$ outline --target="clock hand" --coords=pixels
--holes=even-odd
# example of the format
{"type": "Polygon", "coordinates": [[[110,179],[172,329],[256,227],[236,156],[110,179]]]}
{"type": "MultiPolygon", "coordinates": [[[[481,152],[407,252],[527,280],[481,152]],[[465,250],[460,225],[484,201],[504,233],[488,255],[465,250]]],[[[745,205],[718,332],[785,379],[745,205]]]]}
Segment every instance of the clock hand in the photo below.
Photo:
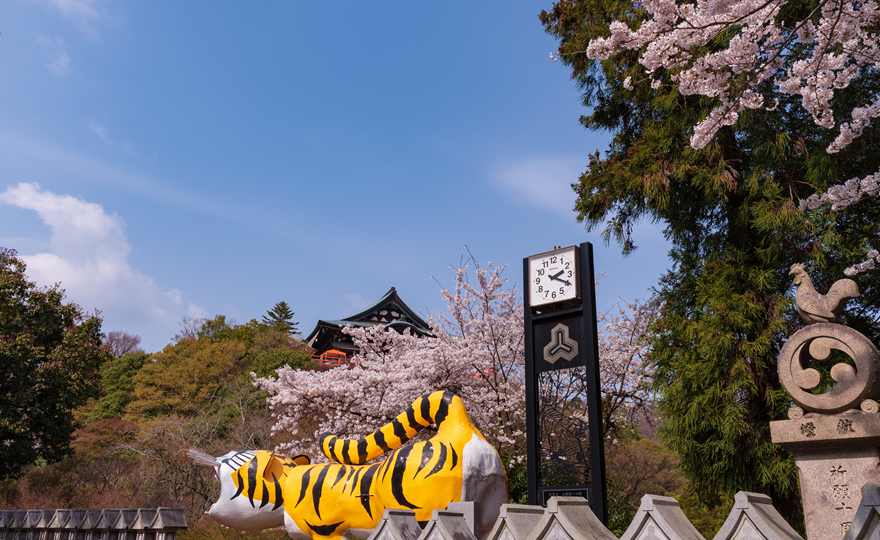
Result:
{"type": "Polygon", "coordinates": [[[548,274],[548,276],[551,280],[555,280],[565,284],[567,286],[571,286],[571,282],[567,280],[560,279],[559,276],[563,274],[565,270],[562,270],[555,274],[548,274]]]}

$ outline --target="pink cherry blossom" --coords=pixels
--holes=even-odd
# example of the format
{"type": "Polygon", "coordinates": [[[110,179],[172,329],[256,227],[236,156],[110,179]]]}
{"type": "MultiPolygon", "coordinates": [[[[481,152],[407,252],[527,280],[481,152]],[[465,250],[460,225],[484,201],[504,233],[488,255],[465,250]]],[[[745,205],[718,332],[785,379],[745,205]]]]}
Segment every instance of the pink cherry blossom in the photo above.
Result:
{"type": "MultiPolygon", "coordinates": [[[[672,0],[645,0],[642,5],[649,16],[636,30],[623,21],[611,22],[609,37],[591,40],[585,53],[590,59],[604,60],[625,49],[638,50],[638,58],[654,88],[659,87],[661,71],[672,80],[682,95],[699,95],[717,99],[717,103],[704,119],[695,125],[690,145],[697,149],[705,147],[722,127],[735,124],[743,110],[763,107],[773,111],[779,103],[765,103],[758,90],[759,85],[770,82],[782,93],[799,96],[801,103],[817,125],[839,132],[826,151],[837,153],[858,138],[873,119],[880,117],[880,94],[864,91],[863,103],[853,109],[848,118],[837,120],[831,105],[837,91],[846,88],[863,72],[880,69],[879,10],[876,0],[826,0],[801,20],[782,20],[781,13],[788,0],[696,0],[692,2],[676,2],[672,0]],[[732,35],[726,47],[719,49],[709,46],[722,33],[732,35]]],[[[802,203],[801,208],[807,210],[828,204],[836,211],[867,197],[878,197],[878,172],[861,179],[852,179],[802,203]]],[[[873,267],[873,257],[846,270],[851,274],[873,267]]],[[[623,87],[631,89],[631,78],[627,78],[623,87]]]]}

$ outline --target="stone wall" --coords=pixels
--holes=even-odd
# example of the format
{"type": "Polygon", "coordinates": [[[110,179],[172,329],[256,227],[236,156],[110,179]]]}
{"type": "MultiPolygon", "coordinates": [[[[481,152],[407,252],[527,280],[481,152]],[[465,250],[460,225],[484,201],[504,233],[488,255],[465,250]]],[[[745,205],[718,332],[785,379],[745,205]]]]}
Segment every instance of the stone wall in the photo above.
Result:
{"type": "MultiPolygon", "coordinates": [[[[423,530],[419,526],[412,510],[386,510],[378,526],[372,531],[349,531],[343,540],[476,540],[482,536],[482,540],[618,540],[596,517],[585,499],[577,497],[553,497],[546,507],[507,504],[502,506],[499,518],[489,533],[481,535],[474,524],[479,524],[480,503],[459,503],[445,510],[436,510],[423,530]]],[[[764,495],[745,492],[736,494],[734,506],[722,527],[713,540],[803,540],[785,521],[772,505],[770,498],[764,495]]],[[[620,540],[706,540],[687,519],[674,498],[646,494],[642,499],[640,509],[620,540]]],[[[877,511],[880,504],[880,487],[866,495],[872,505],[863,512],[864,533],[875,533],[877,511]]],[[[875,538],[862,535],[851,538],[875,538]]]]}
{"type": "Polygon", "coordinates": [[[0,540],[174,540],[178,530],[188,528],[182,508],[142,508],[138,509],[112,509],[94,510],[72,509],[32,510],[9,510],[0,512],[0,540]]]}

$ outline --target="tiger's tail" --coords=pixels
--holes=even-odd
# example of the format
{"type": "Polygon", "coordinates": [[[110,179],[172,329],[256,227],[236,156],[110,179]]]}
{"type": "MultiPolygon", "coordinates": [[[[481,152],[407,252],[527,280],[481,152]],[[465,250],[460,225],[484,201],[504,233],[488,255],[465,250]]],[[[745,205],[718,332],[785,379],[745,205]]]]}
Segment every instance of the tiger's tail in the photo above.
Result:
{"type": "Polygon", "coordinates": [[[426,427],[435,424],[439,427],[451,413],[467,415],[461,399],[447,391],[438,391],[418,397],[408,408],[389,423],[363,438],[357,440],[351,439],[343,439],[329,433],[321,434],[320,443],[323,452],[327,457],[335,462],[352,465],[364,464],[378,457],[384,453],[400,447],[426,427]]]}

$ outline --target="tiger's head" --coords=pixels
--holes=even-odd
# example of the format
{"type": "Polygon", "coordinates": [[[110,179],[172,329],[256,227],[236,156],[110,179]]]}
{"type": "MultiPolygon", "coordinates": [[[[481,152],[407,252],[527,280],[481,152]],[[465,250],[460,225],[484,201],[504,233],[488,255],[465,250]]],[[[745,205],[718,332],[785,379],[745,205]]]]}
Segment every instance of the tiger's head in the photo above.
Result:
{"type": "Polygon", "coordinates": [[[247,530],[259,530],[267,528],[284,526],[284,514],[282,493],[287,477],[287,470],[298,465],[306,465],[310,463],[310,458],[301,455],[293,458],[261,450],[232,451],[222,456],[215,457],[191,448],[187,453],[195,464],[213,467],[221,488],[219,498],[206,513],[213,519],[229,527],[247,530]]]}

